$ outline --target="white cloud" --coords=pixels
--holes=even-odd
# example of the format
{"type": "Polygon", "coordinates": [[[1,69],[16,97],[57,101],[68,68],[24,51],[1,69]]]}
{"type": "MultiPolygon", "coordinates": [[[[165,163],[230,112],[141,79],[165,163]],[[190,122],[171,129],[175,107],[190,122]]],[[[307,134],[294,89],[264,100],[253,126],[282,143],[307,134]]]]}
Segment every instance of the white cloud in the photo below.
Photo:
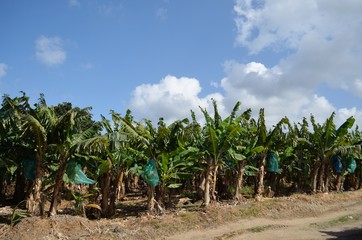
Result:
{"type": "Polygon", "coordinates": [[[8,66],[6,64],[2,63],[0,63],[0,79],[6,76],[8,68],[8,66]]]}
{"type": "Polygon", "coordinates": [[[146,118],[157,122],[159,117],[163,117],[168,122],[170,122],[187,117],[190,117],[190,109],[194,110],[200,116],[199,106],[208,110],[212,110],[212,105],[211,98],[215,99],[218,103],[220,113],[224,113],[224,108],[222,103],[223,97],[220,93],[211,94],[203,98],[199,97],[201,90],[200,82],[194,78],[189,78],[183,77],[179,78],[169,75],[156,84],[144,84],[137,87],[134,91],[130,106],[135,116],[146,118]]]}
{"type": "Polygon", "coordinates": [[[270,96],[278,95],[281,93],[280,89],[284,83],[283,84],[282,74],[281,70],[277,67],[272,68],[268,69],[261,63],[251,62],[245,65],[232,61],[227,61],[224,65],[226,76],[221,82],[222,87],[230,94],[234,94],[238,95],[238,91],[241,90],[248,91],[249,94],[253,94],[260,99],[264,99],[270,96]]]}
{"type": "Polygon", "coordinates": [[[237,42],[249,48],[252,53],[257,53],[264,48],[274,44],[282,44],[289,48],[294,48],[298,46],[302,38],[308,33],[315,30],[315,23],[319,20],[321,13],[319,11],[317,3],[313,0],[280,0],[276,2],[270,1],[237,0],[234,9],[237,16],[235,20],[238,32],[237,42]],[[256,8],[256,2],[259,2],[258,6],[256,8]]]}
{"type": "Polygon", "coordinates": [[[284,77],[279,67],[267,68],[262,64],[253,62],[246,64],[242,64],[231,61],[224,64],[226,77],[221,81],[221,85],[226,93],[225,98],[225,102],[227,105],[231,105],[238,101],[242,102],[243,106],[250,108],[257,114],[257,111],[261,108],[265,108],[265,111],[269,125],[274,124],[283,117],[286,116],[294,120],[300,117],[301,110],[305,108],[311,103],[310,98],[312,92],[302,88],[298,89],[292,87],[284,77]]]}
{"type": "Polygon", "coordinates": [[[226,93],[226,101],[230,102],[240,99],[246,104],[256,107],[265,107],[273,119],[279,119],[284,115],[297,119],[303,116],[308,117],[311,112],[317,119],[324,120],[329,117],[332,111],[336,111],[337,118],[345,117],[346,113],[360,115],[360,111],[356,109],[336,109],[333,104],[338,98],[328,99],[324,96],[317,96],[314,91],[322,83],[337,89],[342,89],[362,98],[362,69],[359,64],[362,57],[362,46],[359,41],[362,37],[362,2],[357,0],[344,1],[312,0],[288,0],[270,1],[236,0],[234,10],[236,16],[235,21],[238,33],[236,39],[237,44],[248,49],[250,54],[256,55],[264,51],[277,51],[285,57],[279,60],[273,67],[267,68],[261,63],[254,63],[242,64],[231,61],[225,63],[226,77],[221,81],[226,93]]]}
{"type": "Polygon", "coordinates": [[[67,55],[64,49],[63,48],[63,42],[61,38],[57,37],[52,37],[40,36],[36,41],[36,55],[39,61],[49,66],[54,66],[63,64],[65,62],[67,55]]]}
{"type": "Polygon", "coordinates": [[[305,116],[308,120],[312,113],[316,121],[322,123],[334,112],[336,112],[335,124],[338,126],[343,123],[349,116],[356,116],[357,122],[362,123],[362,111],[355,108],[344,108],[338,109],[327,99],[323,96],[319,96],[315,94],[311,90],[302,88],[298,89],[292,89],[289,85],[285,85],[282,73],[275,69],[269,69],[259,63],[252,63],[244,65],[236,62],[228,62],[225,66],[226,76],[221,82],[221,86],[225,92],[225,97],[220,93],[215,92],[204,97],[200,97],[202,89],[198,80],[194,78],[167,76],[158,83],[154,84],[144,84],[137,87],[134,91],[130,106],[136,118],[144,118],[149,119],[156,123],[159,117],[163,117],[167,123],[190,116],[190,109],[195,112],[200,123],[204,120],[199,107],[205,108],[211,114],[213,114],[212,99],[217,101],[219,113],[224,117],[228,115],[237,101],[241,101],[243,109],[251,108],[253,111],[253,115],[256,119],[260,108],[265,108],[266,123],[270,127],[280,121],[282,117],[286,116],[293,122],[299,122],[305,116]],[[256,74],[261,78],[254,82],[256,74]],[[274,80],[268,83],[272,79],[274,80]]]}
{"type": "Polygon", "coordinates": [[[238,28],[237,43],[246,48],[254,55],[264,50],[270,48],[292,53],[277,65],[286,74],[293,74],[293,81],[314,85],[321,81],[325,81],[332,85],[348,89],[362,97],[362,92],[360,87],[356,90],[355,85],[361,77],[362,69],[359,65],[362,58],[362,46],[359,41],[362,37],[362,15],[358,14],[362,11],[362,2],[356,0],[331,2],[326,0],[293,0],[265,1],[237,0],[234,8],[236,15],[235,21],[238,28]],[[263,3],[256,7],[256,2],[263,3]]]}
{"type": "Polygon", "coordinates": [[[312,113],[317,122],[324,122],[333,112],[337,112],[335,120],[337,125],[342,124],[349,116],[355,116],[359,125],[362,123],[362,117],[361,110],[357,110],[355,107],[350,109],[345,108],[337,109],[330,100],[323,96],[319,96],[314,93],[313,88],[309,88],[300,84],[301,85],[289,83],[290,74],[286,75],[276,67],[270,68],[269,69],[260,63],[252,62],[248,64],[242,64],[231,61],[225,63],[225,71],[226,77],[221,81],[221,85],[225,91],[225,96],[223,102],[225,106],[231,106],[240,100],[245,108],[251,108],[254,112],[254,117],[257,117],[259,108],[264,108],[266,119],[268,126],[275,124],[283,117],[286,116],[293,122],[299,122],[305,116],[308,120],[312,113]]]}
{"type": "Polygon", "coordinates": [[[298,122],[304,117],[309,118],[312,113],[317,121],[324,122],[332,113],[336,111],[336,125],[341,124],[352,115],[356,117],[358,126],[362,124],[362,110],[356,107],[342,108],[337,108],[338,95],[330,99],[316,92],[321,84],[331,86],[335,89],[342,89],[362,98],[362,69],[360,65],[362,57],[362,46],[359,41],[362,37],[362,1],[356,0],[343,1],[313,0],[282,0],[274,1],[252,0],[236,0],[234,8],[237,31],[236,43],[240,46],[246,48],[252,56],[260,54],[265,50],[272,54],[276,50],[279,56],[284,56],[271,66],[267,66],[262,62],[251,61],[246,63],[241,63],[231,60],[224,63],[225,77],[221,80],[220,84],[212,83],[213,86],[221,86],[225,95],[218,93],[201,98],[201,86],[197,79],[167,76],[157,84],[138,86],[134,93],[131,110],[136,110],[138,115],[154,119],[161,116],[170,119],[178,119],[189,116],[189,109],[196,109],[200,106],[211,109],[210,97],[218,99],[219,110],[227,114],[237,101],[241,101],[243,108],[252,108],[255,117],[261,107],[265,109],[267,123],[270,127],[286,115],[292,122],[298,122]]]}

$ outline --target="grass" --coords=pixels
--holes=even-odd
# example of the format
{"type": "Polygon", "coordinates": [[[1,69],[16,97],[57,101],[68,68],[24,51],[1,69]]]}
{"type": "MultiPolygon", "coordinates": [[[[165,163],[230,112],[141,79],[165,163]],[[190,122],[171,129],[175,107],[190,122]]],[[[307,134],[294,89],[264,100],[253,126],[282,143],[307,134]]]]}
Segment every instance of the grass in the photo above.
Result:
{"type": "Polygon", "coordinates": [[[262,232],[273,227],[273,225],[267,225],[263,226],[258,226],[251,228],[250,228],[246,230],[253,233],[257,233],[262,232]]]}
{"type": "Polygon", "coordinates": [[[273,207],[277,204],[277,200],[275,199],[266,199],[268,200],[253,203],[245,208],[241,208],[240,211],[240,217],[245,218],[252,217],[256,217],[262,215],[264,211],[269,209],[273,207]]]}
{"type": "Polygon", "coordinates": [[[177,215],[180,217],[182,222],[186,223],[191,225],[200,223],[203,220],[201,220],[199,215],[197,213],[193,212],[188,212],[184,211],[186,212],[181,212],[177,215]]]}
{"type": "Polygon", "coordinates": [[[241,190],[241,195],[248,199],[253,198],[254,192],[254,191],[253,187],[249,186],[244,186],[241,190]]]}
{"type": "Polygon", "coordinates": [[[270,229],[278,227],[279,226],[273,225],[265,225],[263,226],[258,226],[246,229],[241,229],[229,232],[229,233],[224,234],[221,236],[214,238],[214,240],[221,240],[228,239],[232,238],[236,236],[239,236],[247,232],[255,233],[259,233],[267,230],[270,229]]]}
{"type": "Polygon", "coordinates": [[[221,240],[233,238],[233,237],[241,235],[246,232],[244,229],[240,229],[240,230],[233,231],[222,235],[223,236],[219,236],[215,238],[213,239],[215,240],[221,240]]]}
{"type": "Polygon", "coordinates": [[[240,216],[243,218],[253,217],[257,216],[261,213],[262,209],[256,206],[253,206],[245,209],[241,209],[240,212],[240,216]]]}
{"type": "Polygon", "coordinates": [[[311,223],[310,225],[313,227],[326,228],[331,227],[348,222],[352,221],[356,221],[359,220],[359,216],[355,215],[345,215],[347,216],[342,216],[331,220],[327,222],[319,223],[311,223]]]}
{"type": "Polygon", "coordinates": [[[352,215],[346,215],[348,216],[343,216],[332,220],[327,222],[328,225],[333,226],[338,224],[345,223],[350,221],[354,221],[359,219],[358,216],[352,215]]]}

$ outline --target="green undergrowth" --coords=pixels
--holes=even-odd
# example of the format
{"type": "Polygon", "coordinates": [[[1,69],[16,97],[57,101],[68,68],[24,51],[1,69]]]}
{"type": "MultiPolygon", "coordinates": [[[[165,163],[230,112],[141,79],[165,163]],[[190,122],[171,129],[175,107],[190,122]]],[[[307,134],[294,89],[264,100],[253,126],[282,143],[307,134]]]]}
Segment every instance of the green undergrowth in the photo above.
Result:
{"type": "Polygon", "coordinates": [[[244,207],[241,207],[239,211],[240,213],[239,217],[244,218],[257,217],[261,215],[263,215],[264,211],[268,210],[273,207],[276,206],[277,202],[277,200],[275,199],[265,199],[267,200],[257,202],[253,202],[244,207]]]}
{"type": "Polygon", "coordinates": [[[311,223],[310,225],[313,227],[322,228],[326,228],[331,227],[342,224],[353,221],[356,221],[360,219],[360,216],[358,215],[345,215],[331,220],[326,222],[316,223],[311,223]]]}
{"type": "Polygon", "coordinates": [[[222,240],[235,238],[236,236],[240,236],[248,232],[254,233],[258,233],[272,229],[283,227],[284,226],[274,225],[261,225],[263,226],[258,226],[246,229],[241,229],[235,230],[214,238],[214,240],[222,240]]]}

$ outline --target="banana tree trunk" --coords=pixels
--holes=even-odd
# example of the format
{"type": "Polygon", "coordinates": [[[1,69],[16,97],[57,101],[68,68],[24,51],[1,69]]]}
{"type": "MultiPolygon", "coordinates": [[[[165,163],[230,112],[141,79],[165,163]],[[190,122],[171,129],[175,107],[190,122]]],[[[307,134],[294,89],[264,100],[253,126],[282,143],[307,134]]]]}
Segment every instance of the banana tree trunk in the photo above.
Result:
{"type": "Polygon", "coordinates": [[[33,184],[31,180],[27,181],[26,182],[24,175],[20,172],[22,171],[21,168],[19,168],[15,171],[16,179],[15,186],[15,190],[14,194],[13,199],[15,203],[19,203],[28,197],[30,193],[29,188],[30,190],[30,184],[32,188],[32,186],[33,184]],[[24,191],[27,190],[26,192],[24,191]]]}
{"type": "Polygon", "coordinates": [[[133,174],[129,174],[124,176],[125,188],[125,192],[130,191],[134,191],[139,189],[139,177],[133,174]]]}
{"type": "Polygon", "coordinates": [[[162,207],[166,206],[165,205],[166,186],[162,181],[161,184],[157,185],[157,187],[155,187],[156,196],[155,198],[157,202],[158,205],[162,207]]]}
{"type": "Polygon", "coordinates": [[[325,190],[325,164],[323,160],[321,163],[321,166],[319,170],[318,183],[318,188],[317,188],[319,192],[324,192],[325,190]]]}
{"type": "Polygon", "coordinates": [[[259,166],[259,169],[257,183],[256,192],[255,196],[256,198],[261,197],[264,191],[264,178],[265,172],[266,158],[266,154],[265,154],[262,159],[259,166]]]}
{"type": "Polygon", "coordinates": [[[278,184],[277,185],[278,180],[277,173],[273,172],[271,172],[270,175],[270,180],[271,190],[275,192],[274,193],[278,192],[277,186],[278,184]]]}
{"type": "Polygon", "coordinates": [[[36,170],[36,176],[34,182],[34,184],[32,190],[27,198],[27,204],[26,204],[28,212],[34,215],[38,215],[43,216],[44,214],[44,202],[42,198],[42,184],[43,170],[41,154],[37,151],[36,158],[36,166],[35,164],[36,170]]]}
{"type": "Polygon", "coordinates": [[[102,183],[101,188],[101,192],[102,196],[101,201],[102,217],[106,217],[107,216],[108,208],[109,195],[110,179],[110,175],[107,171],[107,173],[104,173],[101,177],[101,181],[102,183]]]}
{"type": "Polygon", "coordinates": [[[241,190],[243,186],[244,168],[247,162],[248,161],[244,160],[238,163],[237,179],[236,182],[235,194],[234,197],[237,201],[241,201],[243,197],[242,198],[241,191],[241,190]]]}
{"type": "Polygon", "coordinates": [[[215,166],[214,168],[212,181],[213,185],[212,183],[211,196],[211,200],[212,202],[216,202],[217,200],[217,195],[216,197],[217,192],[216,190],[217,184],[218,168],[218,166],[215,166]]]}
{"type": "Polygon", "coordinates": [[[4,201],[5,199],[6,185],[5,176],[4,174],[0,176],[0,201],[4,201]]]}
{"type": "Polygon", "coordinates": [[[341,173],[338,173],[336,177],[336,185],[335,187],[337,192],[341,191],[343,190],[342,185],[343,187],[343,178],[341,173]]]}
{"type": "Polygon", "coordinates": [[[325,172],[324,187],[324,192],[329,192],[329,185],[331,174],[331,170],[330,165],[328,160],[325,165],[325,172]]]}
{"type": "Polygon", "coordinates": [[[361,166],[358,166],[356,170],[356,179],[355,188],[356,190],[361,188],[361,166]]]}
{"type": "Polygon", "coordinates": [[[312,172],[311,177],[312,192],[315,193],[317,192],[317,187],[318,183],[317,178],[318,180],[318,175],[319,169],[321,164],[319,160],[318,160],[314,163],[312,172]]]}
{"type": "Polygon", "coordinates": [[[207,161],[207,168],[205,174],[204,188],[203,203],[204,206],[208,206],[210,203],[210,188],[212,179],[213,161],[210,157],[207,161]]]}
{"type": "Polygon", "coordinates": [[[125,194],[125,190],[124,175],[124,167],[122,167],[119,174],[117,184],[117,188],[116,186],[117,192],[117,200],[120,200],[124,198],[125,194]]]}
{"type": "Polygon", "coordinates": [[[116,187],[118,183],[118,178],[115,178],[111,180],[111,182],[109,190],[109,204],[107,210],[107,214],[106,212],[107,217],[110,217],[114,215],[116,210],[117,191],[117,189],[116,187]]]}
{"type": "Polygon", "coordinates": [[[357,188],[356,184],[357,180],[356,182],[356,177],[354,173],[349,173],[346,177],[346,188],[344,189],[349,190],[356,190],[356,186],[357,188]]]}
{"type": "Polygon", "coordinates": [[[148,212],[150,213],[154,212],[155,208],[155,186],[151,185],[149,186],[148,201],[148,212]]]}
{"type": "Polygon", "coordinates": [[[68,155],[61,157],[59,167],[57,171],[54,189],[53,194],[51,201],[51,204],[49,210],[48,216],[55,215],[56,213],[57,207],[60,201],[60,197],[59,195],[60,189],[63,183],[63,176],[65,172],[66,162],[67,158],[68,160],[68,155]]]}
{"type": "Polygon", "coordinates": [[[101,176],[101,191],[102,195],[101,204],[102,213],[100,214],[104,217],[107,217],[108,215],[109,201],[109,192],[111,184],[111,175],[112,163],[110,159],[108,159],[109,164],[109,168],[108,171],[101,176]]]}

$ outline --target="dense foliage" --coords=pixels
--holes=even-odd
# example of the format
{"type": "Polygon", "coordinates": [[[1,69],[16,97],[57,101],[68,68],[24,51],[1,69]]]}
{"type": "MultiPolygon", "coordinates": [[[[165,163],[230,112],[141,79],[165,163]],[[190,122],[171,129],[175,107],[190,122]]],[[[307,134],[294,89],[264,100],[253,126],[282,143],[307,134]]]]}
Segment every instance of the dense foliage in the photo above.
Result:
{"type": "Polygon", "coordinates": [[[361,134],[357,125],[353,130],[354,118],[350,117],[338,128],[334,122],[334,113],[323,123],[317,123],[312,115],[299,123],[291,123],[286,116],[270,129],[266,127],[263,108],[256,119],[252,118],[251,109],[240,111],[241,103],[237,103],[229,115],[224,119],[219,115],[217,103],[213,101],[213,116],[205,109],[200,109],[204,116],[203,125],[196,118],[192,110],[189,118],[178,120],[168,125],[161,117],[155,126],[150,120],[135,121],[129,109],[124,116],[111,110],[109,120],[104,116],[97,122],[92,120],[91,108],[83,108],[73,107],[71,103],[62,103],[56,106],[48,106],[42,94],[36,104],[31,105],[26,93],[18,97],[3,96],[0,111],[0,202],[10,198],[16,203],[25,202],[28,212],[37,215],[56,214],[57,206],[62,199],[74,200],[76,210],[83,213],[85,207],[99,209],[103,217],[110,217],[115,213],[117,201],[121,201],[127,192],[144,191],[148,193],[148,207],[150,211],[171,207],[176,196],[187,196],[195,200],[200,199],[205,206],[224,199],[229,200],[242,201],[251,192],[256,197],[290,194],[294,192],[303,192],[310,193],[359,189],[361,184],[361,134]],[[45,210],[46,202],[50,202],[50,208],[45,210]]]}

